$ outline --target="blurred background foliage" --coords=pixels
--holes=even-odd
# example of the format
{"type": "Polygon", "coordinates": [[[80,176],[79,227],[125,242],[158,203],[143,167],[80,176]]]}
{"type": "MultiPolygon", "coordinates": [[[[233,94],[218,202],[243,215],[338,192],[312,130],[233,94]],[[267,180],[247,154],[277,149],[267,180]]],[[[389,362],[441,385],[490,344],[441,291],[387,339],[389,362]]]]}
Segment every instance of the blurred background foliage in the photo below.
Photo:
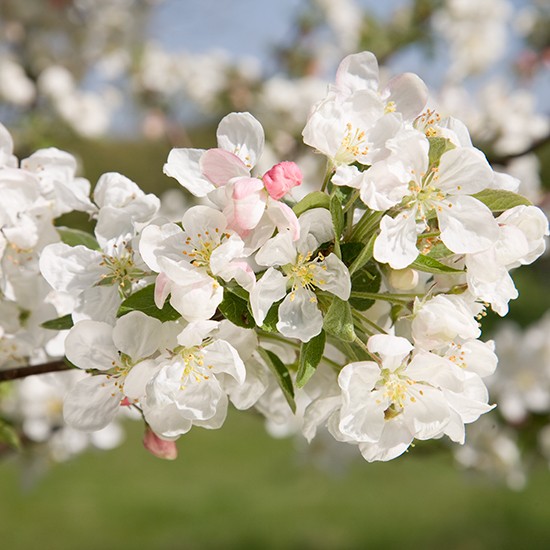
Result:
{"type": "Polygon", "coordinates": [[[160,461],[139,448],[140,426],[128,426],[128,442],[107,454],[92,451],[53,469],[35,485],[31,475],[39,475],[40,464],[4,463],[0,469],[0,535],[3,547],[15,550],[40,547],[45,550],[114,548],[189,549],[320,549],[409,548],[467,550],[488,549],[547,548],[550,532],[548,500],[550,477],[542,468],[535,472],[524,491],[517,493],[486,478],[472,477],[455,468],[448,452],[425,453],[421,447],[390,463],[366,464],[357,460],[344,471],[321,468],[313,449],[296,449],[292,439],[278,440],[266,435],[260,417],[232,412],[221,431],[194,430],[180,441],[180,457],[174,462],[160,461]]]}

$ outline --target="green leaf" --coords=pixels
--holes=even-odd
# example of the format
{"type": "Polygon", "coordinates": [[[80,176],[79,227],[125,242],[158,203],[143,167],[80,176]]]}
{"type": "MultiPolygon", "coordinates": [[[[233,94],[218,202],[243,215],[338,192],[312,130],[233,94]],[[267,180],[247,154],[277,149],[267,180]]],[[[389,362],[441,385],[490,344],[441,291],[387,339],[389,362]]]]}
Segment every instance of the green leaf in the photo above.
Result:
{"type": "Polygon", "coordinates": [[[15,428],[10,424],[6,421],[0,418],[0,443],[4,443],[10,447],[18,450],[21,449],[21,441],[19,436],[15,428]]]}
{"type": "Polygon", "coordinates": [[[289,371],[279,358],[272,352],[261,347],[257,349],[272,372],[275,376],[292,411],[294,414],[296,411],[296,406],[294,398],[294,389],[289,371]]]}
{"type": "Polygon", "coordinates": [[[360,242],[352,241],[354,242],[346,242],[341,244],[342,260],[347,266],[351,265],[356,258],[363,249],[365,245],[360,242]]]}
{"type": "Polygon", "coordinates": [[[93,250],[100,250],[99,245],[94,236],[87,232],[81,230],[65,227],[57,227],[56,229],[63,243],[73,247],[78,245],[82,245],[93,250]]]}
{"type": "Polygon", "coordinates": [[[244,289],[243,288],[236,284],[231,284],[226,286],[225,287],[225,291],[226,290],[247,301],[248,303],[249,299],[249,293],[244,289]]]}
{"type": "Polygon", "coordinates": [[[330,200],[329,196],[325,193],[321,191],[316,191],[307,195],[295,205],[294,204],[293,210],[297,217],[306,211],[315,208],[320,208],[318,207],[329,209],[330,207],[330,200]]]}
{"type": "Polygon", "coordinates": [[[353,275],[357,271],[367,264],[373,257],[374,243],[378,234],[373,234],[368,242],[357,256],[349,268],[350,275],[353,275]]]}
{"type": "Polygon", "coordinates": [[[430,137],[429,140],[429,167],[438,166],[442,155],[446,152],[455,148],[455,146],[449,139],[441,137],[430,137]]]}
{"type": "Polygon", "coordinates": [[[351,308],[349,302],[342,300],[335,295],[324,319],[323,327],[326,332],[346,342],[353,342],[356,337],[354,329],[351,308]]]}
{"type": "Polygon", "coordinates": [[[66,330],[70,329],[73,325],[73,320],[71,314],[67,314],[67,315],[54,319],[46,321],[41,324],[41,327],[46,329],[53,330],[66,330]]]}
{"type": "Polygon", "coordinates": [[[274,332],[278,332],[276,326],[278,319],[278,309],[282,300],[272,305],[267,314],[261,327],[262,330],[269,333],[274,332]]]}
{"type": "Polygon", "coordinates": [[[518,194],[509,191],[492,189],[486,189],[472,196],[483,203],[494,213],[499,213],[514,207],[522,205],[527,206],[531,206],[532,204],[528,199],[518,194]]]}
{"type": "Polygon", "coordinates": [[[339,238],[342,233],[344,226],[344,216],[342,208],[342,204],[339,198],[335,195],[330,198],[330,211],[334,228],[335,230],[336,240],[339,240],[339,238]]]}
{"type": "Polygon", "coordinates": [[[132,311],[140,311],[163,322],[180,319],[181,315],[166,301],[163,308],[159,309],[155,304],[154,299],[154,289],[155,285],[151,284],[137,291],[122,302],[117,313],[118,318],[132,311]]]}
{"type": "Polygon", "coordinates": [[[431,258],[438,259],[448,257],[455,254],[447,248],[441,241],[433,246],[425,256],[429,256],[431,258]]]}
{"type": "Polygon", "coordinates": [[[314,373],[323,356],[326,340],[326,335],[324,331],[320,331],[322,332],[307,342],[302,343],[300,353],[299,366],[296,379],[296,384],[298,388],[302,388],[308,381],[314,373]]]}
{"type": "Polygon", "coordinates": [[[456,269],[448,266],[431,257],[425,255],[419,254],[414,262],[409,266],[419,271],[437,274],[462,273],[463,270],[456,269]]]}
{"type": "MultiPolygon", "coordinates": [[[[376,293],[379,291],[381,283],[381,273],[372,265],[369,269],[364,268],[354,273],[351,278],[352,286],[352,292],[363,292],[376,293]]],[[[374,304],[374,300],[361,298],[350,298],[349,302],[351,306],[360,311],[364,311],[370,308],[374,304]]]]}
{"type": "Polygon", "coordinates": [[[248,301],[238,296],[227,289],[224,289],[223,299],[218,308],[224,317],[236,325],[243,328],[251,329],[255,327],[255,323],[253,317],[248,308],[248,301]]]}

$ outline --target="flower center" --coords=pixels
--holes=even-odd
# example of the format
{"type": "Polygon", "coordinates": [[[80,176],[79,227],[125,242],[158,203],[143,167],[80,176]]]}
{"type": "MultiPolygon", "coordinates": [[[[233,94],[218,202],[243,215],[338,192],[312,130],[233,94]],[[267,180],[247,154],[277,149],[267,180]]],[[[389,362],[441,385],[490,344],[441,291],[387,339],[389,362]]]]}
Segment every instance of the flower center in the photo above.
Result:
{"type": "Polygon", "coordinates": [[[366,135],[365,131],[358,129],[354,129],[352,123],[347,123],[345,133],[340,146],[335,156],[335,161],[340,164],[351,164],[360,156],[365,156],[368,152],[369,149],[367,145],[366,135]]]}
{"type": "MultiPolygon", "coordinates": [[[[396,371],[391,371],[388,369],[383,369],[381,373],[381,377],[376,386],[383,388],[384,392],[383,394],[391,403],[384,412],[386,420],[396,417],[404,410],[407,400],[414,403],[417,399],[410,393],[410,387],[417,383],[408,377],[398,373],[405,367],[403,366],[396,371]]],[[[418,392],[423,396],[423,391],[421,390],[418,392]]]]}
{"type": "Polygon", "coordinates": [[[225,239],[231,236],[227,233],[223,233],[216,227],[213,233],[206,229],[203,233],[199,233],[194,236],[187,236],[185,240],[185,248],[182,253],[194,267],[209,268],[211,256],[213,252],[221,243],[225,239]]]}
{"type": "MultiPolygon", "coordinates": [[[[298,288],[302,288],[313,292],[315,288],[325,284],[325,280],[320,278],[320,270],[326,270],[326,265],[319,265],[324,259],[323,255],[320,253],[311,261],[312,252],[307,252],[307,254],[298,254],[295,264],[290,266],[286,272],[292,285],[292,291],[289,297],[291,301],[295,299],[295,293],[298,288]]],[[[309,300],[315,303],[317,301],[314,295],[309,300]]]]}
{"type": "Polygon", "coordinates": [[[204,355],[199,347],[186,348],[184,347],[175,351],[179,357],[183,360],[183,368],[180,380],[180,390],[184,390],[188,382],[200,383],[206,381],[210,378],[209,371],[214,367],[211,365],[205,365],[204,359],[204,355]]]}
{"type": "Polygon", "coordinates": [[[114,244],[115,251],[121,253],[117,255],[102,254],[102,259],[99,265],[106,270],[101,276],[101,280],[96,284],[101,285],[118,285],[121,293],[123,297],[127,296],[131,291],[133,283],[138,281],[143,278],[145,272],[135,266],[133,255],[133,251],[128,244],[123,243],[123,249],[119,252],[114,244]]]}

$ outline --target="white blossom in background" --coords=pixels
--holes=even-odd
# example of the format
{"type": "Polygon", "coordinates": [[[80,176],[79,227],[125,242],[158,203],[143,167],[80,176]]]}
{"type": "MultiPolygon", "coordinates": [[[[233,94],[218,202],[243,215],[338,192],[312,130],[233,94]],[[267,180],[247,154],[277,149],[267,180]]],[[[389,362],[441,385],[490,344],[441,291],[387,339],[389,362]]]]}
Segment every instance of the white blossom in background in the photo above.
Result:
{"type": "Polygon", "coordinates": [[[30,104],[34,99],[36,95],[35,85],[26,75],[24,70],[16,61],[5,55],[0,55],[0,98],[9,103],[15,104],[20,107],[24,107],[30,104]]]}
{"type": "Polygon", "coordinates": [[[546,316],[523,332],[513,324],[505,324],[494,337],[500,362],[498,371],[488,381],[492,393],[498,401],[500,414],[509,422],[515,424],[523,422],[528,418],[529,414],[544,414],[550,412],[550,344],[548,340],[548,331],[550,327],[550,318],[546,316]]]}
{"type": "Polygon", "coordinates": [[[455,81],[459,81],[466,76],[484,71],[504,55],[509,33],[508,22],[512,12],[511,4],[506,0],[488,0],[481,3],[474,0],[445,0],[440,11],[434,15],[433,23],[437,31],[450,49],[451,65],[447,76],[455,81]]]}

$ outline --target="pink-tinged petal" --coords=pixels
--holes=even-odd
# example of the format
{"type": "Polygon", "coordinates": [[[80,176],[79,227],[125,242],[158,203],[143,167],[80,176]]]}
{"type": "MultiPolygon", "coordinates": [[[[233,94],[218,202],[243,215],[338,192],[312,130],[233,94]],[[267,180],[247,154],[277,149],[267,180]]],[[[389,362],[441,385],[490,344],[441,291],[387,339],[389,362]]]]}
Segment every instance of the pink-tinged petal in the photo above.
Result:
{"type": "Polygon", "coordinates": [[[249,170],[238,156],[228,151],[219,148],[215,148],[206,151],[202,156],[200,160],[200,167],[203,175],[215,185],[218,187],[227,184],[232,178],[239,177],[248,177],[250,174],[249,170]]]}
{"type": "Polygon", "coordinates": [[[144,436],[143,442],[144,446],[150,453],[159,458],[167,460],[175,460],[178,455],[177,447],[175,441],[162,439],[158,436],[147,426],[144,436]]]}
{"type": "Polygon", "coordinates": [[[262,177],[263,182],[269,194],[273,199],[277,200],[281,198],[294,187],[301,185],[303,178],[301,171],[297,164],[293,162],[285,161],[275,165],[267,172],[262,177]]]}
{"type": "Polygon", "coordinates": [[[499,236],[499,230],[498,225],[489,208],[475,198],[468,196],[457,196],[448,198],[436,209],[441,233],[441,241],[452,251],[459,254],[464,253],[477,253],[488,249],[495,244],[499,236]]]}
{"type": "Polygon", "coordinates": [[[272,220],[280,234],[288,232],[290,234],[292,241],[297,241],[300,237],[300,224],[296,215],[292,209],[287,205],[278,201],[268,199],[266,212],[269,218],[272,220]]]}
{"type": "Polygon", "coordinates": [[[205,178],[202,174],[200,166],[200,158],[205,151],[201,149],[172,149],[164,166],[163,171],[167,176],[175,178],[179,183],[191,193],[198,197],[204,197],[215,188],[212,183],[205,178]]]}
{"type": "Polygon", "coordinates": [[[232,228],[238,231],[244,230],[245,231],[250,230],[257,226],[264,213],[266,206],[266,199],[264,187],[262,181],[255,178],[241,178],[235,183],[232,197],[233,199],[233,218],[230,220],[232,228]]]}
{"type": "Polygon", "coordinates": [[[378,63],[375,55],[367,51],[360,53],[349,55],[342,60],[338,67],[335,79],[336,87],[338,91],[347,95],[362,89],[369,89],[375,91],[378,89],[379,77],[379,72],[378,63]]]}
{"type": "Polygon", "coordinates": [[[259,122],[249,113],[244,112],[240,113],[232,113],[223,118],[219,123],[216,134],[219,147],[236,155],[243,161],[247,168],[252,168],[256,163],[263,151],[265,139],[263,128],[259,122]]]}
{"type": "Polygon", "coordinates": [[[162,309],[167,298],[170,293],[171,289],[171,281],[166,274],[160,272],[156,279],[154,293],[154,298],[155,304],[157,308],[162,309]]]}
{"type": "Polygon", "coordinates": [[[405,73],[392,78],[387,84],[386,89],[389,93],[388,101],[394,101],[396,111],[402,114],[405,120],[412,120],[422,112],[427,102],[428,96],[428,90],[426,85],[416,74],[410,73],[405,73]]]}

